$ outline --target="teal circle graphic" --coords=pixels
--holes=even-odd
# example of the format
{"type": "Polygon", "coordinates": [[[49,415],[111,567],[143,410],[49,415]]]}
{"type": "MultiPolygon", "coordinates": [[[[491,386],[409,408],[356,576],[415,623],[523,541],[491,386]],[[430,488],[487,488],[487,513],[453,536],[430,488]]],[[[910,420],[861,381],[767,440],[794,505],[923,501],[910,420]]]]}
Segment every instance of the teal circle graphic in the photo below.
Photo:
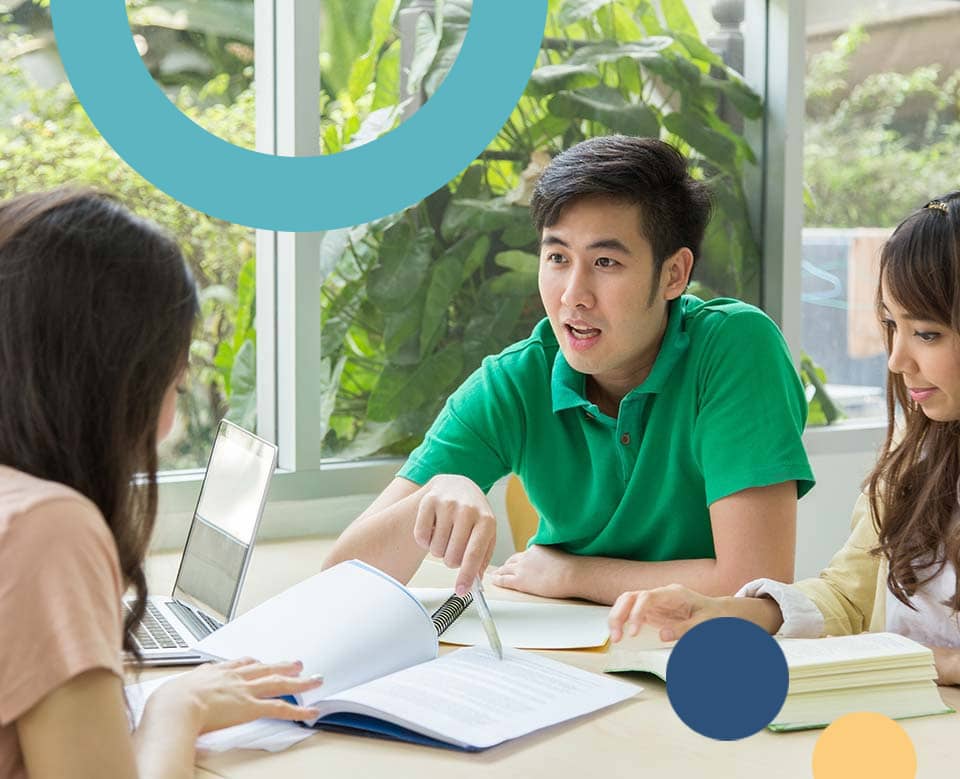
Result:
{"type": "Polygon", "coordinates": [[[470,25],[458,58],[437,93],[408,120],[374,142],[336,154],[298,158],[269,155],[237,147],[205,131],[177,109],[154,82],[136,50],[123,0],[51,0],[50,9],[59,54],[79,101],[102,136],[131,167],[163,191],[191,207],[228,221],[264,229],[294,232],[319,231],[363,223],[403,209],[446,184],[472,162],[494,138],[514,108],[533,69],[545,27],[548,0],[479,0],[473,4],[470,25]]]}

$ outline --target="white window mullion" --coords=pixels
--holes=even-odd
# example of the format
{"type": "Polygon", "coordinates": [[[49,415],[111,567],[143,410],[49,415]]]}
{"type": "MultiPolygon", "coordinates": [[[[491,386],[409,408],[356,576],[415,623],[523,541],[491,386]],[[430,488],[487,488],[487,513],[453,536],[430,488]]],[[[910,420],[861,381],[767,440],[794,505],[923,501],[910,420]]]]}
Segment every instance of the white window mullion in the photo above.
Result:
{"type": "MultiPolygon", "coordinates": [[[[278,441],[277,396],[277,318],[276,294],[277,232],[257,229],[256,234],[256,255],[257,259],[256,292],[257,361],[256,368],[257,433],[273,443],[278,441]]],[[[255,0],[255,33],[256,149],[261,153],[273,155],[277,153],[276,66],[276,12],[277,0],[255,0]]]]}
{"type": "MultiPolygon", "coordinates": [[[[321,379],[319,345],[321,279],[319,273],[320,233],[276,233],[276,375],[277,441],[280,448],[280,468],[287,470],[312,470],[321,467],[321,379]]],[[[307,156],[319,154],[319,110],[320,88],[319,54],[320,0],[275,0],[275,36],[276,153],[285,156],[307,156]]],[[[318,190],[326,183],[317,181],[318,190]]]]}
{"type": "Polygon", "coordinates": [[[763,306],[780,325],[795,360],[799,362],[801,326],[801,263],[803,212],[803,154],[805,43],[805,17],[803,0],[768,0],[767,35],[767,62],[763,232],[764,243],[763,306]]]}

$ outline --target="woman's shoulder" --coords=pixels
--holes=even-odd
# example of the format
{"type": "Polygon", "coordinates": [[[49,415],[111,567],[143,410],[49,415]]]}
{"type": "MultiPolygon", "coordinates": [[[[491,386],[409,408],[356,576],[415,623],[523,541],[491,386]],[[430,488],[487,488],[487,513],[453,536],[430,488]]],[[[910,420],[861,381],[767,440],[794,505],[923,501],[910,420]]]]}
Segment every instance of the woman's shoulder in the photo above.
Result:
{"type": "Polygon", "coordinates": [[[96,545],[111,558],[116,558],[115,543],[103,515],[92,501],[73,488],[57,482],[46,480],[7,466],[0,466],[0,536],[4,541],[4,546],[11,544],[41,546],[49,542],[96,545]]]}
{"type": "Polygon", "coordinates": [[[79,504],[99,515],[99,511],[89,499],[76,490],[64,484],[40,478],[8,466],[0,465],[0,517],[7,517],[32,511],[45,503],[56,501],[71,501],[79,504]]]}

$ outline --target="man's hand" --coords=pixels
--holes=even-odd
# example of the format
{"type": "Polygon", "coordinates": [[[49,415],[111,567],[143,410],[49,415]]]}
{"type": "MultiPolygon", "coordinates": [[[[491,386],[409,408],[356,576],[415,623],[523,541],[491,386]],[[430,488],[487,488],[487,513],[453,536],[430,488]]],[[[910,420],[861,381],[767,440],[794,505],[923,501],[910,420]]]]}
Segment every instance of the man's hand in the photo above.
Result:
{"type": "Polygon", "coordinates": [[[493,554],[496,541],[496,518],[482,490],[470,479],[457,475],[437,475],[424,485],[414,527],[414,539],[419,547],[442,559],[449,568],[460,568],[455,585],[455,592],[462,597],[469,590],[475,578],[485,570],[493,554]]]}
{"type": "Polygon", "coordinates": [[[513,555],[491,575],[491,581],[497,586],[516,590],[546,597],[557,598],[578,597],[575,588],[575,572],[577,561],[577,556],[547,546],[533,545],[526,550],[513,555]]]}

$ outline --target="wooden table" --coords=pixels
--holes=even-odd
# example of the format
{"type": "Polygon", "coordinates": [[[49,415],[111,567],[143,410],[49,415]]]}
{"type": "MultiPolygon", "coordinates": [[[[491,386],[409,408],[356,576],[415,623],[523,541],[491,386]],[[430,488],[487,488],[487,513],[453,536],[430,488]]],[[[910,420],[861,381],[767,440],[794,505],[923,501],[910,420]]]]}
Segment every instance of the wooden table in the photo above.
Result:
{"type": "MultiPolygon", "coordinates": [[[[683,724],[670,707],[664,684],[652,675],[619,675],[643,687],[641,694],[618,705],[481,752],[469,754],[359,736],[322,732],[280,754],[243,750],[199,756],[197,776],[248,779],[283,777],[389,777],[393,779],[456,779],[463,777],[529,778],[547,775],[553,779],[620,776],[727,779],[810,779],[813,747],[822,730],[777,734],[764,731],[741,741],[719,742],[698,735],[683,724]]],[[[316,572],[333,540],[313,538],[258,544],[250,566],[240,606],[241,612],[316,572]]],[[[918,749],[918,779],[955,776],[960,758],[960,715],[955,714],[900,721],[918,749]]],[[[180,555],[152,556],[146,565],[152,592],[170,591],[180,555]]],[[[600,671],[605,663],[603,650],[543,653],[587,670],[600,671]]],[[[452,583],[453,573],[436,562],[425,562],[411,584],[418,586],[445,586],[452,583]]],[[[943,700],[960,711],[960,688],[940,688],[943,700]]],[[[525,597],[490,585],[487,594],[490,599],[516,599],[525,597]]],[[[144,679],[162,671],[145,671],[144,679]]]]}

